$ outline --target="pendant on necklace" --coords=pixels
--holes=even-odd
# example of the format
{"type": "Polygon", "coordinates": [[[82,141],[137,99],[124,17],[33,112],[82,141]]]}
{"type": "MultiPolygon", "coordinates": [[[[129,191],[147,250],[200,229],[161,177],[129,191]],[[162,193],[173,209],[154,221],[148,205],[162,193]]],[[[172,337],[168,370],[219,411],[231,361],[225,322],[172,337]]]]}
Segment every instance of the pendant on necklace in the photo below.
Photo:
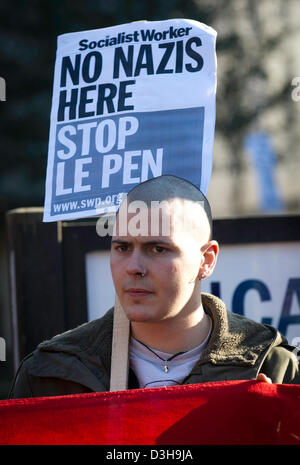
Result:
{"type": "Polygon", "coordinates": [[[169,370],[169,368],[166,362],[164,368],[165,373],[167,373],[169,370]]]}

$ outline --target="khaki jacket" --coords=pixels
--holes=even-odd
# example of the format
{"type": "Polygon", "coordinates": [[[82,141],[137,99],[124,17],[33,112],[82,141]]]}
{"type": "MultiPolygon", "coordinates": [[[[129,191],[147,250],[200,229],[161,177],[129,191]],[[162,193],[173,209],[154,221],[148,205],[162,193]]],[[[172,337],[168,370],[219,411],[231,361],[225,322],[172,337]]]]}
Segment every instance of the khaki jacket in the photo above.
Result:
{"type": "MultiPolygon", "coordinates": [[[[208,294],[202,294],[203,306],[212,319],[213,323],[211,335],[205,350],[189,375],[183,380],[182,384],[192,384],[218,381],[255,379],[260,372],[271,378],[273,383],[300,384],[299,363],[294,348],[288,345],[286,339],[275,329],[270,326],[260,324],[234,313],[227,311],[223,302],[215,296],[208,294]]],[[[101,392],[109,390],[112,337],[113,327],[113,308],[101,318],[84,324],[40,344],[35,351],[23,360],[15,377],[9,397],[14,398],[54,396],[90,392],[101,392]]],[[[137,386],[130,377],[129,389],[137,386]]]]}

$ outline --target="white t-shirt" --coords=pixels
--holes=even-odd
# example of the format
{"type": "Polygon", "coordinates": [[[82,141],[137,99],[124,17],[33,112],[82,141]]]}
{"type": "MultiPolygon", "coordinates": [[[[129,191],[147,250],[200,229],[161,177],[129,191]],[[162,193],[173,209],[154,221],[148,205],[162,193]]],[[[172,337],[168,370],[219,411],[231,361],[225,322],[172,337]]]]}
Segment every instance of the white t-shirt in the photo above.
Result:
{"type": "Polygon", "coordinates": [[[181,384],[182,380],[189,374],[196,363],[199,359],[208,341],[211,330],[210,330],[207,337],[200,345],[193,349],[175,356],[172,360],[166,362],[164,361],[175,355],[167,353],[150,348],[150,350],[137,340],[132,337],[130,339],[130,366],[133,370],[138,380],[140,388],[149,388],[163,386],[169,386],[181,384]],[[152,349],[157,355],[157,356],[153,354],[152,349]],[[167,364],[167,370],[165,367],[167,364]]]}

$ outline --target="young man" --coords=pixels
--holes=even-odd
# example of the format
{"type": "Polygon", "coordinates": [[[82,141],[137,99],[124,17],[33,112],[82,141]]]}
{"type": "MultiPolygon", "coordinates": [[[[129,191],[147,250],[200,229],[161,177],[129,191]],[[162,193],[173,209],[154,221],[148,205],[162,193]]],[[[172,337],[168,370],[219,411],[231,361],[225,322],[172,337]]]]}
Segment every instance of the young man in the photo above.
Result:
{"type": "MultiPolygon", "coordinates": [[[[298,360],[285,339],[272,327],[258,323],[227,311],[223,302],[214,296],[201,292],[201,281],[213,273],[220,247],[212,237],[212,222],[210,209],[207,199],[197,188],[185,180],[172,176],[162,176],[143,183],[133,189],[121,206],[117,215],[112,239],[111,258],[111,270],[117,295],[130,322],[131,333],[129,350],[130,358],[129,388],[139,388],[244,379],[255,379],[280,383],[300,383],[298,360]]],[[[9,397],[50,396],[109,390],[113,318],[113,309],[102,317],[44,342],[21,363],[9,397]]]]}

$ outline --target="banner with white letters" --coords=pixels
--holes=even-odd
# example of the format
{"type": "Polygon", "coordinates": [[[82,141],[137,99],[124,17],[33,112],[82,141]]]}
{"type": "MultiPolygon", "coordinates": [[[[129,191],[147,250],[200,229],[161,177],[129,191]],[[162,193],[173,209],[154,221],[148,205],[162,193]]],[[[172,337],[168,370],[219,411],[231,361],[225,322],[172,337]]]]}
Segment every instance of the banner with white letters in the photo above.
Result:
{"type": "Polygon", "coordinates": [[[198,187],[206,194],[211,175],[215,121],[216,76],[216,56],[215,52],[216,32],[210,27],[192,20],[173,19],[154,22],[142,21],[101,29],[65,34],[58,37],[50,127],[44,218],[46,222],[87,217],[116,211],[122,199],[136,184],[163,174],[171,174],[187,179],[198,187]]]}

